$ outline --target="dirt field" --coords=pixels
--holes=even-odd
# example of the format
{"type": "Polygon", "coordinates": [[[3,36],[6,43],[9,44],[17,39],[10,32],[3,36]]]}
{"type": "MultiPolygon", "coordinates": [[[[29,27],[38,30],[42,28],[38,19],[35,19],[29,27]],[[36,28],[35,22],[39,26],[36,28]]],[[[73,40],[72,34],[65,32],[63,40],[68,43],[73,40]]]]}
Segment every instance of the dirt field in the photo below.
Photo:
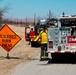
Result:
{"type": "Polygon", "coordinates": [[[7,57],[6,59],[7,53],[0,45],[0,75],[8,75],[9,71],[13,69],[16,65],[26,62],[31,61],[31,57],[32,58],[38,54],[40,50],[40,48],[34,48],[27,44],[29,43],[25,41],[24,36],[24,28],[22,27],[13,26],[9,25],[10,28],[17,34],[22,38],[22,40],[18,42],[15,46],[10,52],[9,54],[10,58],[11,59],[7,59],[7,57]]]}

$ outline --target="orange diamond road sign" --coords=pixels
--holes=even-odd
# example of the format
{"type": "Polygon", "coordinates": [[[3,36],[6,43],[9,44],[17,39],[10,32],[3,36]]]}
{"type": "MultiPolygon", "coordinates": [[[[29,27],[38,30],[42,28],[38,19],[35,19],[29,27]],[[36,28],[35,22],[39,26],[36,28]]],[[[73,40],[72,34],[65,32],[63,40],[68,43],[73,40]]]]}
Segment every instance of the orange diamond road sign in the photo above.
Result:
{"type": "Polygon", "coordinates": [[[0,31],[0,43],[1,47],[2,47],[7,51],[9,52],[21,39],[12,29],[9,29],[11,28],[6,25],[4,25],[0,31]]]}

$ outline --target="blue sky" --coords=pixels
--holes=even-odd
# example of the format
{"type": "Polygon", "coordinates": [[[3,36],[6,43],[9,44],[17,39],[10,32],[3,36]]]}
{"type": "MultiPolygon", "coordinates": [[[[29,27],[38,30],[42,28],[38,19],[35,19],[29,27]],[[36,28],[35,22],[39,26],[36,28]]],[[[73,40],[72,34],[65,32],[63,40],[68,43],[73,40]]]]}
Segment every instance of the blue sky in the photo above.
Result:
{"type": "Polygon", "coordinates": [[[5,14],[4,17],[9,18],[18,18],[23,19],[27,17],[32,18],[34,17],[34,14],[36,14],[36,17],[42,17],[43,18],[48,17],[48,13],[50,9],[51,11],[52,12],[54,16],[58,16],[62,14],[62,12],[65,12],[67,14],[76,14],[76,0],[2,0],[4,1],[0,1],[0,7],[5,7],[7,4],[10,8],[10,11],[9,9],[8,13],[5,14]]]}

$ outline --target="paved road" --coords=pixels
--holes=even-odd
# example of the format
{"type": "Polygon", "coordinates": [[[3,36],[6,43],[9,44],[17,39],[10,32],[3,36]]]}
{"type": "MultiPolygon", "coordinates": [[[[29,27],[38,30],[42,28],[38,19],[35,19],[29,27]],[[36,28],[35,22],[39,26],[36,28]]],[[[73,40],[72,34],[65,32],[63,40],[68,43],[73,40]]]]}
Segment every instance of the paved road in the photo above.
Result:
{"type": "Polygon", "coordinates": [[[33,59],[32,60],[31,62],[20,64],[22,65],[19,65],[13,69],[9,75],[76,75],[76,64],[68,63],[52,63],[48,64],[48,61],[39,61],[39,55],[33,59]]]}

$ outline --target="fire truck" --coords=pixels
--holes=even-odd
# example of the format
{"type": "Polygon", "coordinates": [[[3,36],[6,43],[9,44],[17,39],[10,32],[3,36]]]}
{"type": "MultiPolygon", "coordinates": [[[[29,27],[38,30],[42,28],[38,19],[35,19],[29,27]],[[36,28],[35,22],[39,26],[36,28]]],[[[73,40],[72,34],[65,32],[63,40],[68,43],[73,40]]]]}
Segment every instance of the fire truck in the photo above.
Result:
{"type": "Polygon", "coordinates": [[[76,57],[76,16],[74,15],[70,15],[72,16],[61,16],[55,19],[57,19],[57,20],[53,27],[48,28],[48,47],[47,45],[48,51],[47,49],[48,55],[51,54],[49,55],[53,58],[51,59],[56,59],[60,58],[63,59],[61,58],[65,59],[69,59],[68,58],[72,59],[72,58],[76,57]]]}

